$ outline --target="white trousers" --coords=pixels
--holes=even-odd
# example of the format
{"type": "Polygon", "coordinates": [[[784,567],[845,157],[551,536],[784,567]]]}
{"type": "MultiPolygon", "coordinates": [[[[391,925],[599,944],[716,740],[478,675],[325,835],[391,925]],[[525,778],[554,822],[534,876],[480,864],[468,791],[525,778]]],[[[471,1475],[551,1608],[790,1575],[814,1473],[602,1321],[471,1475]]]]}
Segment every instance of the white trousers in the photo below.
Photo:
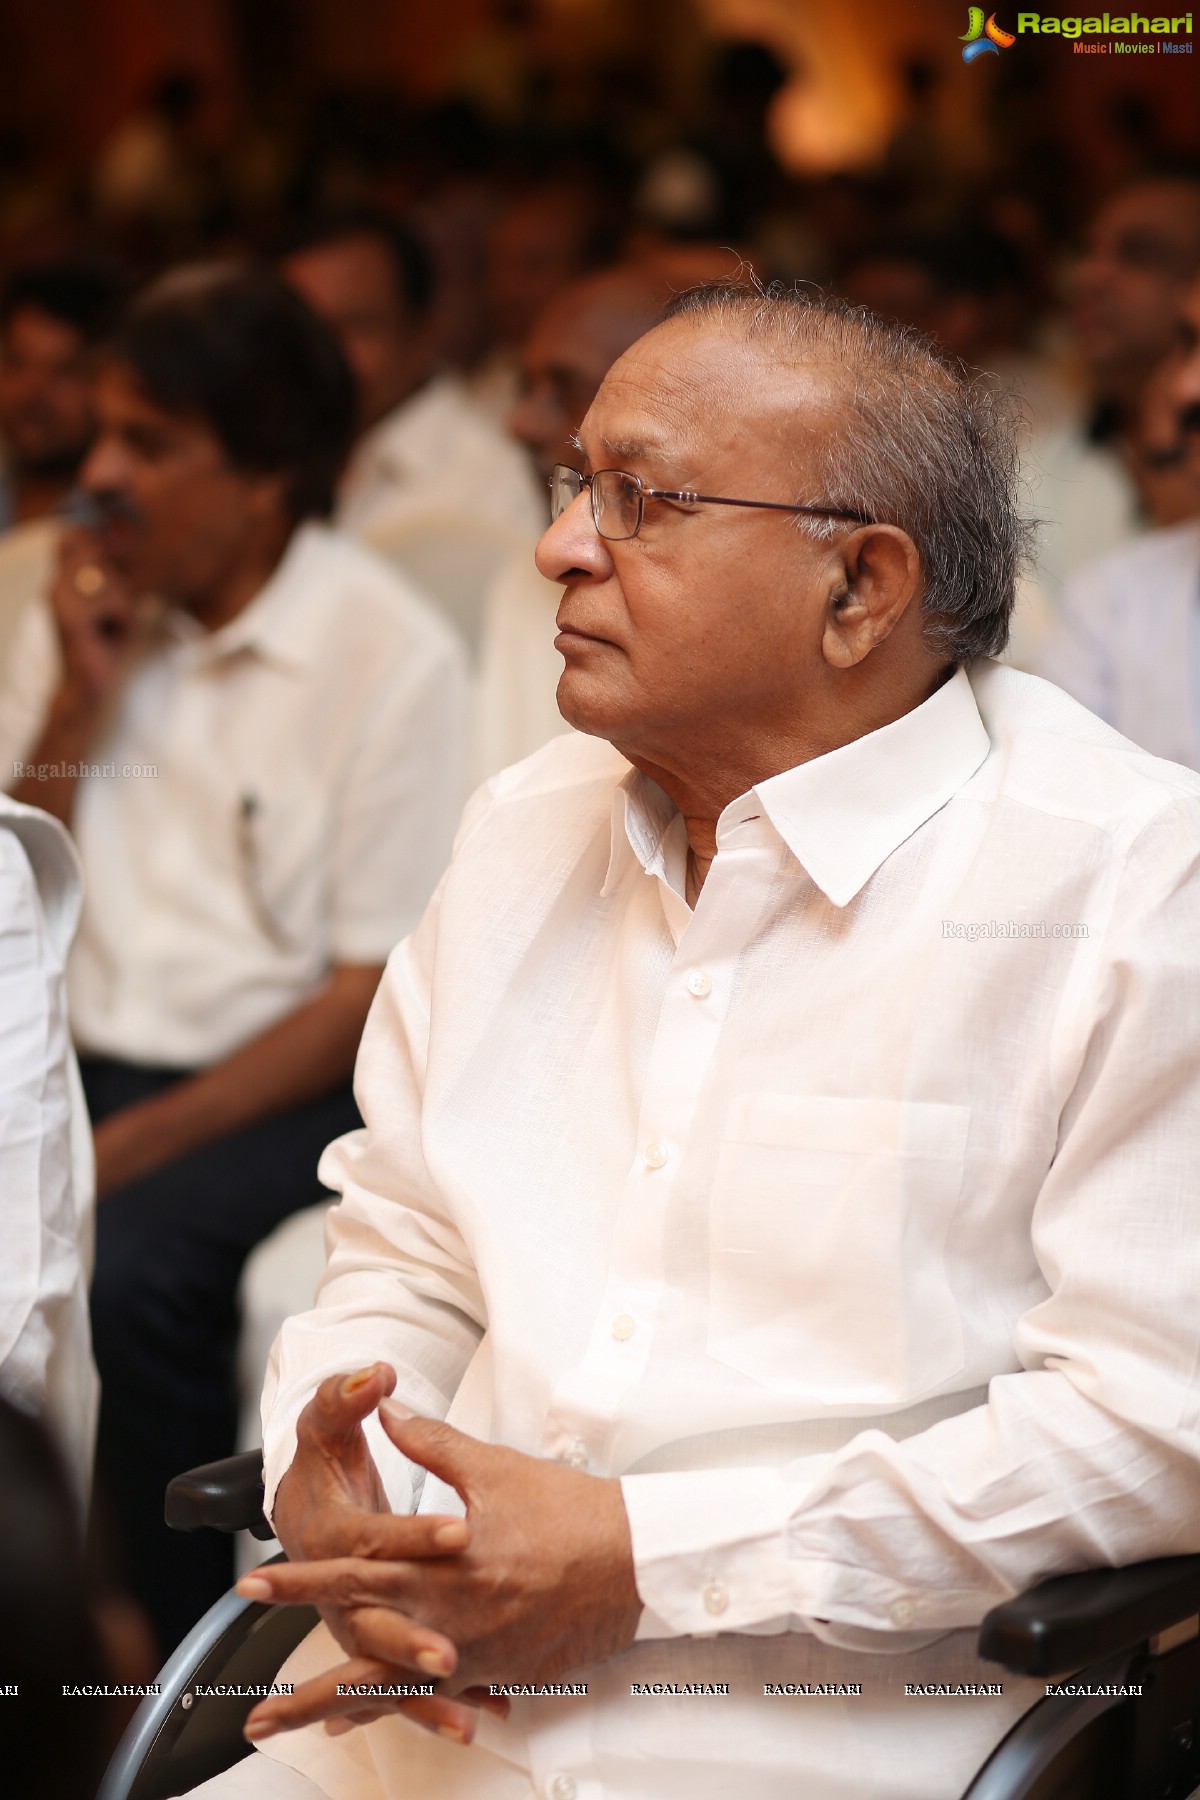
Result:
{"type": "Polygon", "coordinates": [[[256,1752],[249,1756],[224,1773],[190,1791],[184,1800],[326,1800],[324,1792],[304,1776],[289,1767],[256,1752]]]}

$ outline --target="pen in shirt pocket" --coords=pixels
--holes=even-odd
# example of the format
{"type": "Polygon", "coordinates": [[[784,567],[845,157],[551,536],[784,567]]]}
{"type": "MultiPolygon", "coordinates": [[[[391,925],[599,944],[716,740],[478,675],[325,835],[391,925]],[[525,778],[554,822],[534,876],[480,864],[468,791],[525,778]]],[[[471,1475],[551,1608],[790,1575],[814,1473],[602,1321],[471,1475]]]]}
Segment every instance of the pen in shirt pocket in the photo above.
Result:
{"type": "Polygon", "coordinates": [[[243,791],[239,801],[237,823],[237,850],[242,887],[261,929],[277,949],[292,951],[297,947],[275,917],[263,894],[258,822],[262,811],[260,799],[254,791],[243,791]]]}

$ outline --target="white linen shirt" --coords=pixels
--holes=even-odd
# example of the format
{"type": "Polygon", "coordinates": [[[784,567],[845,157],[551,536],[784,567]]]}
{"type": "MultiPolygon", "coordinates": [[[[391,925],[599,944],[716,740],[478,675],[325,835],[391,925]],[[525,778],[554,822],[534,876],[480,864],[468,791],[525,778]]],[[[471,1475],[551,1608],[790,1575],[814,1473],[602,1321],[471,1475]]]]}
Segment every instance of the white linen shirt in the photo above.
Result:
{"type": "Polygon", "coordinates": [[[0,796],[0,1218],[3,1224],[3,1253],[0,1257],[0,1388],[11,1400],[46,1419],[68,1462],[82,1510],[90,1486],[98,1392],[89,1328],[87,1290],[92,1267],[94,1174],[90,1129],[66,1019],[65,960],[79,914],[81,885],[78,863],[65,829],[50,817],[0,796]]]}
{"type": "MultiPolygon", "coordinates": [[[[589,1672],[587,1701],[523,1700],[464,1753],[391,1718],[340,1739],[306,1731],[264,1745],[342,1800],[407,1793],[595,1799],[939,1800],[956,1794],[1040,1687],[1005,1675],[1002,1696],[913,1703],[904,1682],[1000,1680],[973,1656],[974,1627],[998,1600],[1051,1573],[1200,1549],[1200,1240],[1194,1214],[1200,1147],[1200,779],[1138,751],[1046,682],[988,663],[884,728],[761,784],[723,810],[714,861],[693,910],[685,903],[685,828],[662,792],[601,742],[563,737],[487,786],[468,810],[450,868],[418,931],[393,954],[363,1038],[356,1083],[366,1128],[329,1148],[320,1175],[343,1199],[329,1216],[329,1262],[315,1310],[285,1324],[268,1373],[263,1428],[269,1497],[294,1454],[294,1419],[321,1379],[383,1357],[398,1369],[397,1398],[489,1440],[622,1480],[644,1613],[633,1648],[589,1672]],[[631,1697],[631,1681],[729,1681],[730,1695],[705,1702],[631,1697]],[[766,1699],[764,1682],[862,1682],[858,1699],[766,1699]]],[[[432,1476],[422,1484],[371,1421],[370,1438],[395,1509],[455,1504],[432,1476]]],[[[337,1657],[318,1631],[288,1673],[337,1657]]]]}
{"type": "Polygon", "coordinates": [[[1067,584],[1056,622],[1034,663],[1035,671],[1059,685],[1133,741],[1155,754],[1200,770],[1200,523],[1191,522],[1149,533],[1081,569],[1067,584]]]}
{"type": "MultiPolygon", "coordinates": [[[[163,610],[125,680],[77,790],[72,822],[85,874],[85,905],[68,973],[72,1024],[79,1049],[139,1063],[192,1069],[218,1060],[313,997],[335,963],[379,963],[418,918],[446,861],[462,789],[466,710],[464,657],[446,627],[388,565],[342,536],[312,523],[299,529],[265,588],[236,618],[209,634],[179,609],[163,610]]],[[[29,609],[0,687],[0,769],[24,761],[36,741],[57,679],[58,651],[45,600],[29,609]]]]}
{"type": "Polygon", "coordinates": [[[488,517],[518,533],[538,532],[545,526],[546,498],[533,475],[526,453],[473,401],[459,376],[441,373],[403,401],[365,434],[352,454],[338,493],[338,526],[369,543],[385,542],[398,519],[428,510],[454,510],[473,517],[488,517]]]}
{"type": "Polygon", "coordinates": [[[375,425],[356,446],[340,487],[337,517],[338,526],[378,551],[435,603],[472,651],[477,650],[484,597],[499,568],[546,527],[547,501],[526,455],[473,400],[460,377],[444,373],[434,378],[375,425]]]}

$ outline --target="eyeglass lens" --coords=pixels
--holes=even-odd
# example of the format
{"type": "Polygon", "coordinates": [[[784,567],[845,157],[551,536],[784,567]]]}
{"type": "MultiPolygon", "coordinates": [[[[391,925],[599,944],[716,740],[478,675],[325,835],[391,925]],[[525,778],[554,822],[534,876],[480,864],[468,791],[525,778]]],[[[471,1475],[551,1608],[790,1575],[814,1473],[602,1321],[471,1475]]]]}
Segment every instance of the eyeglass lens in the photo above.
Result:
{"type": "MultiPolygon", "coordinates": [[[[636,478],[620,470],[604,470],[591,477],[591,502],[595,526],[600,535],[611,540],[627,539],[636,535],[641,522],[642,510],[641,488],[636,478]]],[[[565,465],[556,465],[550,483],[551,516],[554,521],[575,501],[587,483],[577,471],[565,465]]]]}
{"type": "Polygon", "coordinates": [[[642,498],[640,485],[634,477],[618,470],[605,470],[597,473],[592,479],[593,506],[596,529],[600,535],[611,540],[627,539],[636,535],[641,521],[642,498]]]}

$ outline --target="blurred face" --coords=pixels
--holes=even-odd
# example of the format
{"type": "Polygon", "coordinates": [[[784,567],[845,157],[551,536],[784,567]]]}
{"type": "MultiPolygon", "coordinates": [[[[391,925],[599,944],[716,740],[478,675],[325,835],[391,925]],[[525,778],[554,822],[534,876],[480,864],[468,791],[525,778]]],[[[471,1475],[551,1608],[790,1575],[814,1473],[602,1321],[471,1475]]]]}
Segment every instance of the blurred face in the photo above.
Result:
{"type": "Polygon", "coordinates": [[[1116,194],[1095,216],[1085,254],[1076,271],[1073,296],[1073,322],[1085,358],[1102,378],[1140,382],[1171,348],[1181,300],[1200,266],[1200,194],[1185,183],[1163,183],[1135,187],[1116,194]]]}
{"type": "Polygon", "coordinates": [[[360,432],[378,422],[413,391],[425,375],[427,355],[424,329],[413,319],[399,286],[394,263],[386,248],[370,235],[364,235],[306,249],[285,260],[281,273],[334,333],[351,370],[357,390],[360,432]]]}
{"type": "MultiPolygon", "coordinates": [[[[558,688],[559,710],[576,727],[609,739],[634,758],[668,766],[681,743],[751,721],[765,733],[802,710],[807,673],[819,663],[826,596],[819,579],[824,553],[786,514],[648,500],[640,535],[613,543],[597,536],[586,489],[541,538],[536,558],[542,574],[563,584],[556,643],[566,663],[558,688]]],[[[583,472],[619,466],[651,486],[790,503],[806,496],[829,400],[819,374],[803,368],[782,373],[768,351],[708,326],[681,319],[658,327],[629,348],[605,378],[580,430],[583,472]]]]}
{"type": "Polygon", "coordinates": [[[1171,397],[1183,435],[1190,472],[1200,481],[1200,282],[1195,282],[1190,289],[1183,308],[1179,327],[1180,345],[1171,370],[1171,397]]]}
{"type": "Polygon", "coordinates": [[[103,552],[136,593],[151,592],[187,608],[202,607],[242,564],[252,546],[258,545],[265,523],[285,527],[277,477],[248,474],[231,466],[218,439],[203,420],[166,414],[146,397],[129,370],[118,363],[103,368],[96,385],[97,437],[82,470],[82,484],[101,509],[104,521],[97,532],[103,552]]]}
{"type": "Polygon", "coordinates": [[[582,198],[573,196],[570,190],[553,190],[517,201],[493,229],[488,242],[486,283],[489,319],[495,341],[503,346],[520,344],[552,297],[579,273],[584,264],[581,225],[582,198]]]}
{"type": "Polygon", "coordinates": [[[608,369],[636,338],[653,326],[661,312],[656,293],[646,285],[600,277],[585,287],[569,290],[543,313],[523,347],[520,360],[520,395],[507,423],[511,434],[528,449],[542,481],[547,483],[554,463],[573,462],[572,434],[577,431],[608,369]]]}
{"type": "Polygon", "coordinates": [[[74,328],[33,307],[22,307],[12,315],[5,333],[0,370],[0,434],[19,468],[70,475],[83,455],[92,434],[92,357],[82,337],[74,328]]]}

